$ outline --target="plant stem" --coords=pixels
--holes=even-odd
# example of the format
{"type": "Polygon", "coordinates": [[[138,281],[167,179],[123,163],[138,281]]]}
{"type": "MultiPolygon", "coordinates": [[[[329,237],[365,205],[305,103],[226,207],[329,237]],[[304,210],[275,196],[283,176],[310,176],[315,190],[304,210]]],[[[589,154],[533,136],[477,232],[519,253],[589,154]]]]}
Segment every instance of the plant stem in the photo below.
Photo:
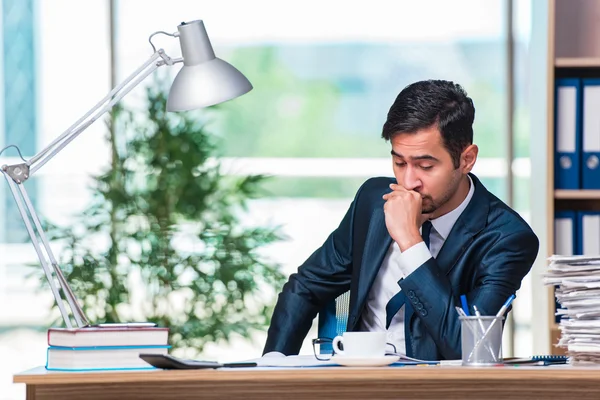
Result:
{"type": "MultiPolygon", "coordinates": [[[[118,236],[117,230],[120,228],[117,219],[117,211],[118,205],[113,202],[110,206],[110,225],[109,229],[110,245],[108,253],[108,260],[109,262],[108,269],[113,286],[107,290],[113,290],[115,284],[118,278],[114,269],[117,265],[119,249],[118,236]]],[[[111,160],[110,183],[110,187],[109,191],[122,189],[122,179],[120,179],[121,170],[115,132],[115,125],[116,121],[115,114],[111,112],[109,115],[109,141],[111,148],[111,160]]],[[[111,307],[110,312],[113,321],[118,321],[118,315],[115,307],[111,307]]],[[[107,319],[109,317],[107,309],[107,319]]]]}

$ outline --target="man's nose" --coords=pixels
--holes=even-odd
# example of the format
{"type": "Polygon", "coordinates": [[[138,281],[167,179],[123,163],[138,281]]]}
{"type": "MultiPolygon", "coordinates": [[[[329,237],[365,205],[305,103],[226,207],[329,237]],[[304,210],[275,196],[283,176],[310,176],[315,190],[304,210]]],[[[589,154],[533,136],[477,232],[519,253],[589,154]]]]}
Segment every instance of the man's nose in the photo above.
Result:
{"type": "Polygon", "coordinates": [[[403,183],[404,188],[408,190],[416,190],[420,188],[421,186],[421,182],[415,169],[409,166],[406,169],[404,176],[403,183]]]}

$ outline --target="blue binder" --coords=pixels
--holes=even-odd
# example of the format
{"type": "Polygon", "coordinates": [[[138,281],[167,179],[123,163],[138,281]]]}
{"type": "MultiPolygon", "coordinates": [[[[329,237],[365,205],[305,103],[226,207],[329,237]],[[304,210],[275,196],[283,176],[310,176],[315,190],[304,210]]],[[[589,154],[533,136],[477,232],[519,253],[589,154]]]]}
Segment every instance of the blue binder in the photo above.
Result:
{"type": "Polygon", "coordinates": [[[600,189],[600,79],[595,79],[583,79],[583,107],[582,140],[582,162],[581,166],[582,176],[582,189],[600,189]]]}
{"type": "Polygon", "coordinates": [[[561,78],[556,80],[555,105],[555,180],[554,184],[556,189],[581,189],[581,147],[582,115],[582,92],[581,88],[582,84],[580,78],[561,78]]]}

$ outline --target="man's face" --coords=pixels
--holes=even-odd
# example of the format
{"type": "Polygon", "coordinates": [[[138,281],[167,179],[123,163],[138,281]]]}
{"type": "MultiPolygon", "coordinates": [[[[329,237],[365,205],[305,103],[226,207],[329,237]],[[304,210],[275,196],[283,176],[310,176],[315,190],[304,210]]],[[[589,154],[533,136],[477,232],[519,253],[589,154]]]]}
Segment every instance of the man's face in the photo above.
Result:
{"type": "Polygon", "coordinates": [[[391,142],[394,174],[398,183],[406,189],[418,192],[422,197],[422,214],[432,214],[450,200],[457,191],[463,174],[460,168],[455,169],[450,155],[443,144],[441,135],[438,128],[434,126],[420,130],[415,133],[401,133],[392,137],[391,142]]]}

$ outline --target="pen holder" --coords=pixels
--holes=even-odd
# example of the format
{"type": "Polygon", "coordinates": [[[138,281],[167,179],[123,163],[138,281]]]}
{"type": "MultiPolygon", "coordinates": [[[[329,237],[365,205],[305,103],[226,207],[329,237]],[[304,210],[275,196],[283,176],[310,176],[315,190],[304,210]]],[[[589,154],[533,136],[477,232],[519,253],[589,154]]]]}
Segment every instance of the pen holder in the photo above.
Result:
{"type": "Polygon", "coordinates": [[[491,366],[502,362],[502,321],[505,317],[487,316],[461,316],[459,319],[461,323],[462,366],[491,366]]]}

